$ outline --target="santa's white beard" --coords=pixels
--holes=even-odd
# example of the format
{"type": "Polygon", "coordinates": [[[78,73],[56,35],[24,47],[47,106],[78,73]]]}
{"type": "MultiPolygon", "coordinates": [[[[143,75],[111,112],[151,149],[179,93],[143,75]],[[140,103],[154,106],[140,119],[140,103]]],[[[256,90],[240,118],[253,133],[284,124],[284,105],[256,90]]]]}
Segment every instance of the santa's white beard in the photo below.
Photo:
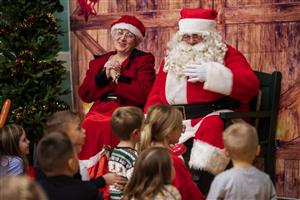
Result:
{"type": "Polygon", "coordinates": [[[176,39],[172,41],[171,48],[168,49],[168,53],[165,59],[164,71],[166,72],[170,70],[174,72],[178,77],[183,76],[182,71],[187,64],[202,64],[208,62],[218,62],[222,64],[224,63],[224,57],[227,50],[226,44],[218,38],[211,38],[210,40],[206,40],[199,43],[195,45],[190,45],[183,41],[178,42],[176,39]]]}

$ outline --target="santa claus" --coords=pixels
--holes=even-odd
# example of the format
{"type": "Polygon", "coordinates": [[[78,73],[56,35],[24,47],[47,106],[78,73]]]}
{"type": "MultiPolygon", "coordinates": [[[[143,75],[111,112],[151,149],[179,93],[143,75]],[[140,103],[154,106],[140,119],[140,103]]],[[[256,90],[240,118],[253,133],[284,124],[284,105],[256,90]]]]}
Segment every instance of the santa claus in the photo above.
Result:
{"type": "Polygon", "coordinates": [[[259,89],[259,82],[245,58],[240,52],[224,42],[221,36],[216,30],[216,20],[217,13],[215,10],[199,8],[185,8],[181,10],[181,17],[179,21],[179,30],[168,43],[165,57],[161,64],[160,69],[153,87],[146,104],[145,111],[152,105],[161,104],[166,104],[175,106],[182,111],[186,128],[185,132],[181,137],[179,141],[183,143],[189,139],[194,138],[189,161],[190,168],[197,170],[201,170],[204,175],[200,176],[200,185],[203,193],[207,192],[213,176],[224,170],[228,164],[229,160],[224,154],[223,149],[222,133],[225,125],[218,115],[222,111],[246,111],[251,98],[257,94],[259,89]]]}

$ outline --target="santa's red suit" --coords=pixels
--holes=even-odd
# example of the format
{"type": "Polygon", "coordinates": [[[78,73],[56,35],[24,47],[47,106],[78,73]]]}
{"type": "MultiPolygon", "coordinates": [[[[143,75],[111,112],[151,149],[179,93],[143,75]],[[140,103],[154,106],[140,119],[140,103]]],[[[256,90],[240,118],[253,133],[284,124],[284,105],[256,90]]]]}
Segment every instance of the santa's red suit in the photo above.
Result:
{"type": "Polygon", "coordinates": [[[145,112],[152,105],[162,104],[175,105],[180,105],[178,107],[186,118],[183,122],[186,127],[186,132],[180,137],[180,142],[184,142],[190,138],[195,137],[189,162],[189,166],[194,169],[201,169],[215,175],[224,170],[230,160],[226,157],[223,151],[223,146],[222,133],[225,125],[218,115],[219,111],[247,110],[249,101],[258,93],[259,87],[259,81],[243,55],[239,51],[228,45],[226,45],[221,36],[215,30],[217,12],[211,9],[195,8],[185,8],[181,10],[181,18],[179,21],[179,30],[170,41],[168,47],[166,56],[162,62],[156,79],[145,106],[145,112]],[[201,76],[201,81],[191,81],[194,77],[190,77],[186,75],[186,69],[188,64],[193,64],[194,70],[205,69],[205,76],[201,76]],[[198,42],[190,44],[191,39],[198,42]],[[201,35],[201,41],[197,35],[201,35]]]}
{"type": "MultiPolygon", "coordinates": [[[[207,79],[204,83],[200,82],[193,83],[187,82],[187,77],[177,77],[172,71],[164,72],[164,60],[161,64],[160,69],[153,87],[149,95],[145,108],[146,112],[151,105],[164,104],[174,105],[179,104],[198,104],[215,101],[226,96],[232,97],[240,102],[240,106],[239,110],[246,110],[250,99],[256,95],[259,89],[259,83],[257,78],[244,57],[240,52],[228,45],[228,50],[224,58],[224,65],[212,62],[210,67],[208,68],[207,79]]],[[[222,134],[224,127],[223,121],[216,115],[212,114],[207,116],[194,119],[188,119],[184,121],[186,128],[186,132],[182,136],[181,141],[185,141],[189,136],[196,136],[191,154],[191,158],[189,162],[190,167],[197,169],[203,169],[214,174],[221,172],[225,168],[228,163],[228,159],[222,151],[223,147],[222,134]]]]}

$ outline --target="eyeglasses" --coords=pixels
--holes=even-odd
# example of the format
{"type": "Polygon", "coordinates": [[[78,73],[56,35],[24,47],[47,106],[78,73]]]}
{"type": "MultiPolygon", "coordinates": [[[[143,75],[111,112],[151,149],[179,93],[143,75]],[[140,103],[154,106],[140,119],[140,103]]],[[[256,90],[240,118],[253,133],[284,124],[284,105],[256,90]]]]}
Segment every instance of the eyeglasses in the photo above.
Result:
{"type": "Polygon", "coordinates": [[[202,39],[202,36],[201,36],[197,34],[188,35],[190,34],[185,34],[181,37],[183,38],[181,39],[186,41],[191,39],[195,40],[199,40],[202,39]]]}
{"type": "Polygon", "coordinates": [[[115,32],[115,36],[118,38],[122,37],[124,34],[124,38],[127,39],[134,39],[135,37],[135,35],[129,31],[125,29],[117,29],[115,32]]]}

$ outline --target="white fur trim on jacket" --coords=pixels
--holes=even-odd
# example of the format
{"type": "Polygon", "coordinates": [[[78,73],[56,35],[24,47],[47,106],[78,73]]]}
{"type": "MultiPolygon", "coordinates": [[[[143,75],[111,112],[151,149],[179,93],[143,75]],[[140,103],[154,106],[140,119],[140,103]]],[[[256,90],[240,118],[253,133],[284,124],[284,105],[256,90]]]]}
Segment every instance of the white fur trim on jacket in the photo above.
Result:
{"type": "Polygon", "coordinates": [[[204,89],[222,94],[226,95],[230,95],[232,90],[233,82],[233,75],[230,69],[229,69],[222,64],[214,62],[207,63],[207,65],[210,65],[206,68],[208,69],[205,83],[204,84],[204,89]]]}
{"type": "Polygon", "coordinates": [[[196,132],[199,128],[203,120],[205,120],[207,117],[215,115],[219,115],[222,112],[233,112],[232,110],[224,109],[220,110],[218,110],[211,113],[202,118],[198,123],[194,126],[191,125],[191,120],[183,120],[183,125],[187,126],[186,127],[186,129],[184,133],[182,133],[179,139],[179,143],[183,143],[190,139],[190,138],[195,137],[195,134],[196,132]]]}
{"type": "Polygon", "coordinates": [[[143,38],[143,36],[140,30],[134,26],[130,24],[126,23],[118,23],[114,25],[111,28],[111,32],[112,32],[117,29],[126,29],[138,37],[142,40],[143,38]]]}
{"type": "Polygon", "coordinates": [[[221,172],[225,169],[229,162],[229,158],[224,154],[223,150],[220,149],[216,147],[202,141],[194,139],[193,147],[191,153],[189,164],[190,168],[195,169],[199,169],[207,171],[215,175],[216,175],[221,172]]]}
{"type": "Polygon", "coordinates": [[[82,180],[90,180],[90,177],[88,173],[88,169],[95,165],[100,159],[103,156],[107,153],[106,149],[103,148],[102,150],[92,157],[88,158],[90,159],[84,160],[79,160],[80,173],[81,175],[82,180]]]}
{"type": "Polygon", "coordinates": [[[214,31],[216,26],[216,24],[215,20],[201,19],[188,18],[184,18],[184,19],[179,20],[179,32],[184,33],[195,33],[203,31],[214,31]]]}
{"type": "Polygon", "coordinates": [[[168,71],[166,79],[165,88],[165,93],[167,101],[170,105],[179,104],[187,104],[187,93],[186,86],[187,82],[185,77],[184,76],[178,77],[176,75],[173,71],[168,71]]]}

